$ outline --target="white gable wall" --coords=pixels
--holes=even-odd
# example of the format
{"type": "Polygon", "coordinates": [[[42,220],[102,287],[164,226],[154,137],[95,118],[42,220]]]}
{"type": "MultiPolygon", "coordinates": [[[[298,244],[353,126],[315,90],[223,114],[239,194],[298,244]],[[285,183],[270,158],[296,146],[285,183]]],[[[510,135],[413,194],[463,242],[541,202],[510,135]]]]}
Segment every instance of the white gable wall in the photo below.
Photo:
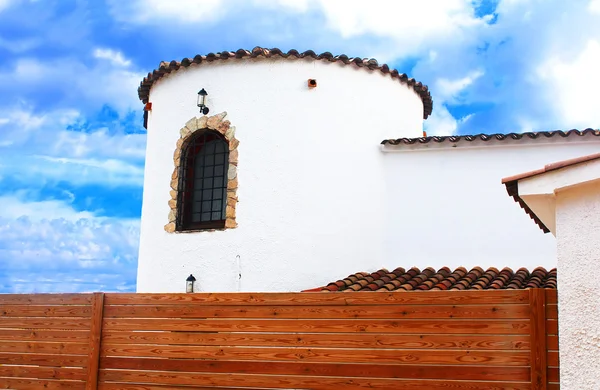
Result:
{"type": "Polygon", "coordinates": [[[450,146],[426,148],[418,148],[414,150],[387,148],[385,165],[388,209],[386,235],[387,259],[380,266],[393,267],[400,265],[406,268],[411,266],[488,267],[534,268],[538,266],[549,268],[556,267],[556,244],[552,233],[545,234],[514,201],[501,183],[501,178],[536,169],[549,163],[599,152],[600,138],[590,135],[582,142],[575,137],[564,139],[557,136],[549,142],[542,140],[460,142],[456,148],[450,146]]]}
{"type": "Polygon", "coordinates": [[[585,162],[565,165],[557,169],[520,179],[518,183],[519,195],[543,222],[547,226],[553,226],[557,244],[558,272],[560,374],[560,384],[563,389],[597,389],[600,382],[600,326],[598,322],[600,315],[600,294],[594,274],[600,254],[600,164],[600,160],[596,159],[585,162]],[[539,198],[544,199],[545,205],[539,205],[539,198]],[[544,211],[543,215],[538,214],[536,209],[544,211]]]}

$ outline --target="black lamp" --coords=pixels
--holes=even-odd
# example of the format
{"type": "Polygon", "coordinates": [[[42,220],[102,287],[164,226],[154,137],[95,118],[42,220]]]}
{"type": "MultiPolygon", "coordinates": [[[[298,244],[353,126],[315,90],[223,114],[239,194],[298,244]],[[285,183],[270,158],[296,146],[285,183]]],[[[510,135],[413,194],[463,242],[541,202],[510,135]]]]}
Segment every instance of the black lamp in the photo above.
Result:
{"type": "Polygon", "coordinates": [[[191,273],[190,275],[186,280],[186,293],[193,293],[194,291],[194,283],[196,280],[196,279],[191,273]]]}
{"type": "Polygon", "coordinates": [[[209,109],[206,105],[206,97],[208,94],[203,87],[198,93],[197,104],[197,105],[200,109],[200,112],[204,115],[208,114],[209,110],[209,109]]]}

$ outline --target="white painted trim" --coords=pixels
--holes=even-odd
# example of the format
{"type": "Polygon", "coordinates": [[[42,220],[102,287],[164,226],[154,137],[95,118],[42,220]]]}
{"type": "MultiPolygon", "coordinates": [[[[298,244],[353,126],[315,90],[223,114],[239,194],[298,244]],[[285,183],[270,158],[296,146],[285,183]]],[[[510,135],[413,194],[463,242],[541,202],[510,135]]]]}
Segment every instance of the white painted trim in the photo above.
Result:
{"type": "Polygon", "coordinates": [[[527,178],[522,179],[518,181],[518,188],[519,196],[551,232],[556,237],[556,193],[581,185],[590,184],[596,182],[600,182],[600,160],[591,160],[593,161],[584,162],[540,174],[527,178]]]}

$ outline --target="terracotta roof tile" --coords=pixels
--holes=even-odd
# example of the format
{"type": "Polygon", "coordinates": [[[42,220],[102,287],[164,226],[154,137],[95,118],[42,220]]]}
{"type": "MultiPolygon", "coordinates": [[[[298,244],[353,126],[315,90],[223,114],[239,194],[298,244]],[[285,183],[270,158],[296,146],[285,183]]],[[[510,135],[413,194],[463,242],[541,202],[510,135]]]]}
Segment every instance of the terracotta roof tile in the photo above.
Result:
{"type": "Polygon", "coordinates": [[[174,71],[194,65],[199,65],[204,62],[210,62],[220,60],[238,60],[244,58],[272,58],[277,57],[287,59],[303,59],[310,58],[316,60],[332,62],[359,67],[371,71],[378,71],[384,74],[389,74],[392,79],[397,79],[400,83],[405,84],[411,88],[420,96],[424,106],[423,116],[426,120],[432,111],[433,103],[428,87],[403,73],[401,73],[385,64],[379,65],[376,59],[366,59],[355,57],[349,57],[343,54],[335,56],[329,52],[318,54],[311,50],[300,52],[294,49],[284,52],[277,48],[268,49],[260,47],[256,47],[250,51],[242,49],[233,52],[224,51],[217,53],[211,53],[204,55],[197,55],[192,58],[185,58],[180,61],[161,62],[158,68],[147,75],[142,81],[138,89],[139,98],[144,104],[148,102],[150,90],[154,82],[174,71]]]}
{"type": "Polygon", "coordinates": [[[509,268],[505,268],[501,271],[492,267],[485,270],[479,267],[475,267],[467,271],[464,267],[459,267],[454,270],[444,267],[437,270],[430,267],[422,270],[414,267],[407,271],[402,268],[398,268],[391,272],[385,269],[370,273],[359,273],[351,275],[346,278],[330,283],[326,286],[315,289],[305,290],[306,292],[315,291],[416,291],[439,290],[485,290],[541,288],[556,289],[557,283],[557,273],[556,268],[549,270],[539,267],[531,271],[521,267],[516,272],[509,268]]]}
{"type": "Polygon", "coordinates": [[[600,129],[587,128],[583,130],[572,129],[567,131],[559,130],[534,132],[514,133],[507,133],[464,135],[438,136],[430,136],[411,138],[385,139],[380,144],[387,145],[401,146],[418,145],[422,145],[431,143],[438,144],[446,143],[451,144],[479,141],[490,141],[494,140],[498,141],[517,140],[541,140],[555,137],[560,138],[583,136],[590,134],[594,136],[600,136],[600,129]]]}

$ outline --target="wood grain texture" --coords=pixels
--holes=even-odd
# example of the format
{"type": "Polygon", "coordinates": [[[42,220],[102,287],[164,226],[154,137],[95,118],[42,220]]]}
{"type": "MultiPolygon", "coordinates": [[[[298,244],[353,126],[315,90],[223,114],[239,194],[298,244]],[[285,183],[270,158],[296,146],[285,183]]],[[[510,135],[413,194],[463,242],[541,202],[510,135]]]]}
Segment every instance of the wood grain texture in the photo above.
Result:
{"type": "Polygon", "coordinates": [[[53,379],[76,380],[81,381],[85,380],[85,371],[81,368],[69,368],[63,367],[59,368],[27,366],[0,366],[0,377],[30,378],[45,379],[53,379]]]}
{"type": "Polygon", "coordinates": [[[105,319],[103,326],[107,331],[135,329],[145,331],[192,331],[221,332],[225,331],[248,332],[348,333],[387,333],[412,334],[529,334],[530,328],[530,320],[463,320],[367,320],[363,319],[351,320],[326,320],[304,319],[295,320],[285,319],[277,320],[247,319],[105,319]]]}
{"type": "Polygon", "coordinates": [[[31,342],[27,341],[21,342],[12,341],[10,342],[0,342],[0,352],[21,353],[59,354],[78,355],[85,355],[88,351],[88,344],[84,343],[47,342],[31,342]]]}
{"type": "Polygon", "coordinates": [[[89,318],[91,311],[91,306],[88,305],[84,306],[75,306],[65,305],[61,306],[45,305],[0,305],[0,317],[82,317],[89,318]]]}
{"type": "Polygon", "coordinates": [[[13,318],[15,317],[0,317],[0,329],[52,329],[59,330],[57,329],[72,330],[85,330],[89,329],[89,319],[83,318],[53,317],[13,318]]]}
{"type": "Polygon", "coordinates": [[[462,304],[527,304],[529,300],[528,290],[486,290],[484,291],[433,291],[411,292],[354,292],[350,294],[344,293],[208,293],[186,294],[147,294],[125,293],[106,293],[105,301],[107,305],[185,305],[191,303],[205,305],[224,305],[279,306],[328,305],[387,305],[410,304],[462,304]]]}
{"type": "Polygon", "coordinates": [[[119,389],[126,389],[121,383],[144,384],[182,385],[197,386],[259,388],[282,389],[312,389],[316,390],[337,388],[352,389],[432,389],[475,390],[484,389],[489,390],[496,389],[530,390],[530,384],[526,382],[494,381],[495,382],[455,381],[450,388],[448,381],[438,380],[393,379],[371,378],[348,378],[313,376],[270,375],[215,373],[205,374],[123,370],[101,370],[101,383],[100,390],[119,389]],[[107,382],[121,382],[112,386],[107,386],[107,382]]]}
{"type": "Polygon", "coordinates": [[[401,350],[357,349],[307,348],[279,348],[199,346],[152,346],[124,345],[123,346],[103,347],[102,356],[165,358],[227,360],[293,361],[349,363],[350,362],[379,364],[384,363],[468,365],[521,366],[528,366],[530,362],[530,351],[457,351],[437,350],[433,353],[429,350],[401,350]]]}
{"type": "Polygon", "coordinates": [[[437,365],[433,370],[431,365],[363,364],[349,363],[341,364],[332,362],[322,363],[299,362],[229,361],[196,360],[188,359],[136,359],[112,357],[102,358],[101,369],[144,370],[157,371],[224,373],[270,374],[283,375],[335,376],[344,377],[369,377],[419,379],[479,380],[497,380],[501,378],[509,378],[513,381],[528,381],[530,376],[529,367],[509,367],[449,366],[437,365]]]}
{"type": "Polygon", "coordinates": [[[91,305],[92,294],[82,294],[72,293],[70,294],[0,294],[0,303],[3,305],[46,305],[44,306],[53,305],[91,305]]]}
{"type": "Polygon", "coordinates": [[[545,289],[546,300],[546,304],[550,305],[554,305],[558,304],[558,293],[556,289],[545,289]]]}
{"type": "Polygon", "coordinates": [[[559,352],[557,351],[549,351],[547,354],[547,365],[550,367],[559,367],[559,352]]]}
{"type": "Polygon", "coordinates": [[[547,384],[547,358],[546,335],[546,295],[544,289],[529,289],[531,314],[530,320],[531,322],[530,330],[531,360],[531,380],[532,390],[546,390],[547,384]]]}
{"type": "Polygon", "coordinates": [[[0,388],[6,389],[27,390],[38,390],[42,389],[47,390],[83,390],[85,386],[85,382],[60,380],[50,380],[30,379],[7,377],[0,377],[0,388]]]}
{"type": "Polygon", "coordinates": [[[450,349],[473,350],[528,350],[530,345],[529,335],[462,335],[412,334],[408,335],[396,334],[318,334],[278,333],[274,334],[221,332],[216,333],[196,332],[173,332],[105,331],[103,335],[103,345],[109,347],[120,344],[221,346],[308,347],[352,348],[403,349],[450,349]]]}
{"type": "Polygon", "coordinates": [[[546,340],[548,350],[557,351],[558,351],[559,347],[559,339],[558,335],[546,335],[546,340]]]}
{"type": "Polygon", "coordinates": [[[547,319],[546,322],[546,331],[548,335],[558,335],[559,333],[558,324],[558,320],[556,319],[547,319]]]}
{"type": "Polygon", "coordinates": [[[0,353],[0,365],[33,365],[46,366],[61,367],[65,366],[70,367],[86,367],[87,363],[87,357],[83,355],[67,355],[63,354],[59,355],[43,354],[29,354],[21,353],[17,354],[9,353],[0,353]]]}
{"type": "Polygon", "coordinates": [[[0,342],[5,341],[38,341],[61,342],[87,343],[89,336],[89,330],[39,330],[37,329],[33,330],[11,329],[0,329],[0,342]]]}
{"type": "Polygon", "coordinates": [[[0,295],[0,388],[23,389],[149,390],[226,389],[427,389],[463,390],[492,389],[549,389],[558,387],[558,311],[556,290],[504,290],[500,291],[451,291],[384,293],[214,293],[186,294],[66,294],[0,295]]]}
{"type": "Polygon", "coordinates": [[[90,329],[90,335],[88,353],[88,369],[86,377],[86,390],[96,390],[98,385],[98,378],[99,364],[101,345],[101,339],[103,319],[104,301],[104,293],[94,293],[92,303],[92,311],[90,329]]]}
{"type": "Polygon", "coordinates": [[[321,306],[317,305],[297,306],[265,306],[249,307],[245,305],[238,305],[224,306],[218,305],[206,306],[195,304],[175,305],[158,305],[154,306],[144,305],[108,305],[105,309],[105,318],[240,318],[247,319],[251,318],[260,319],[276,318],[281,319],[424,319],[479,319],[483,318],[496,319],[529,319],[529,306],[521,304],[513,305],[509,304],[503,305],[388,305],[384,306],[368,305],[321,306]]]}

